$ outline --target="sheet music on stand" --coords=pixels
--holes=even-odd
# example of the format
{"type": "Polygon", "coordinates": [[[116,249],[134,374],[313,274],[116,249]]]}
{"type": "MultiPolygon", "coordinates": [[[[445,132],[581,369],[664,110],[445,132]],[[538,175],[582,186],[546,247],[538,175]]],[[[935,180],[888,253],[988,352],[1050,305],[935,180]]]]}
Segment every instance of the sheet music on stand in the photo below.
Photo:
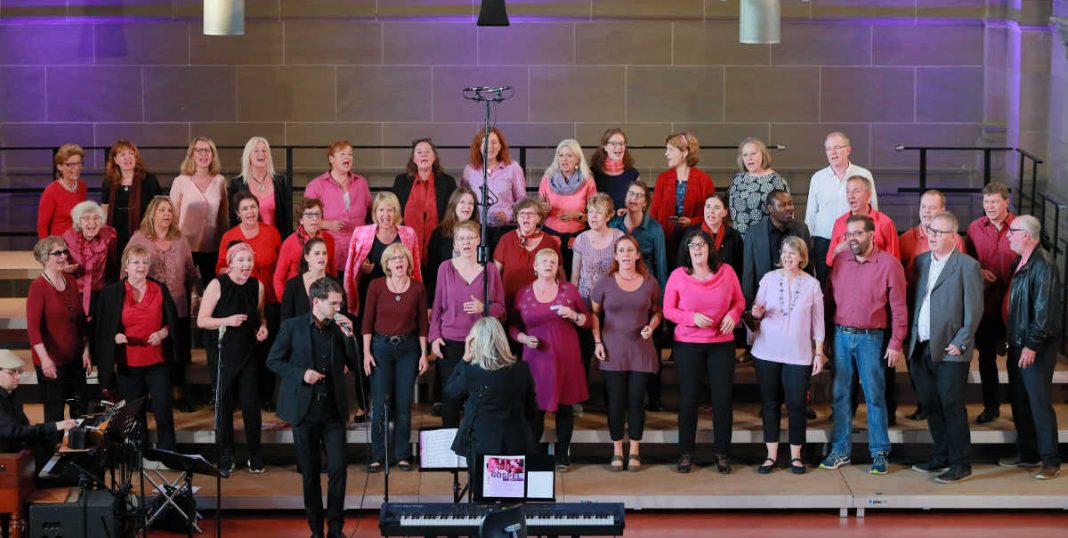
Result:
{"type": "Polygon", "coordinates": [[[454,428],[421,428],[419,431],[420,471],[442,471],[467,470],[466,458],[455,453],[451,447],[458,429],[454,428]]]}

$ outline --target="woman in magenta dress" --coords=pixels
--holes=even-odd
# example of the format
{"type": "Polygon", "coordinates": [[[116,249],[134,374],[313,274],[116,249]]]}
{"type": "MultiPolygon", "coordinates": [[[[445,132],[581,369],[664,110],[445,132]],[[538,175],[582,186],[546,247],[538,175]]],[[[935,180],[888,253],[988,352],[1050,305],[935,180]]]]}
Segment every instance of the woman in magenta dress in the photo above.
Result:
{"type": "Polygon", "coordinates": [[[555,412],[557,442],[555,452],[558,470],[565,471],[569,468],[569,449],[573,427],[573,405],[587,399],[588,395],[585,373],[581,357],[578,336],[575,326],[588,327],[591,322],[585,302],[574,285],[559,278],[559,254],[552,249],[542,248],[535,256],[533,267],[537,279],[520,290],[516,296],[510,333],[513,339],[524,346],[523,360],[529,364],[533,376],[540,417],[534,425],[535,439],[540,441],[544,428],[545,412],[555,412]]]}

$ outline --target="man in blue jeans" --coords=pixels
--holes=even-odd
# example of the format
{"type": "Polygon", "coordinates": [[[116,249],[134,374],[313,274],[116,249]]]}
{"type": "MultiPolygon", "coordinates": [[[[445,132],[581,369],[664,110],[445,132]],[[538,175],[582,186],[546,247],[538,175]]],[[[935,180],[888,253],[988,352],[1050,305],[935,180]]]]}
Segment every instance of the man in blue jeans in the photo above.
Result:
{"type": "Polygon", "coordinates": [[[854,372],[859,376],[866,402],[870,453],[872,458],[871,474],[885,474],[890,447],[887,428],[887,412],[884,394],[886,380],[884,364],[892,368],[903,358],[902,348],[907,328],[906,281],[901,263],[895,256],[874,246],[875,225],[870,216],[857,214],[848,218],[843,240],[849,248],[838,253],[831,268],[829,284],[835,307],[834,365],[831,452],[819,466],[824,469],[835,469],[851,462],[851,388],[854,372]],[[888,326],[891,330],[885,355],[881,353],[884,335],[888,326]]]}

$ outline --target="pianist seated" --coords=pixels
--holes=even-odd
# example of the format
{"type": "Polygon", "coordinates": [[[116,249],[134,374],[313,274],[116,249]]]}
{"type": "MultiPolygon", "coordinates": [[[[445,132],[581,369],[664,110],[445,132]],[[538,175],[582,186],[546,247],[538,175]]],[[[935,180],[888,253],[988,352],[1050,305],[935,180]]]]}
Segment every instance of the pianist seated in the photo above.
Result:
{"type": "Polygon", "coordinates": [[[17,452],[24,448],[29,448],[33,453],[39,470],[54,451],[54,447],[61,439],[61,433],[76,426],[76,420],[70,419],[31,426],[21,404],[17,401],[14,393],[17,388],[25,366],[23,361],[14,353],[5,349],[0,349],[0,452],[8,453],[17,452]]]}

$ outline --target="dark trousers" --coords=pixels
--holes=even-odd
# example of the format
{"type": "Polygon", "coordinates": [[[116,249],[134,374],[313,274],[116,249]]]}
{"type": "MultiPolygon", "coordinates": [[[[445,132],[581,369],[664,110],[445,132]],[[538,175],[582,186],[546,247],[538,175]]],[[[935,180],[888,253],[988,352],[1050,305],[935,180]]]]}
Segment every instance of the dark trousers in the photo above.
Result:
{"type": "Polygon", "coordinates": [[[411,409],[413,392],[421,350],[416,336],[410,336],[397,343],[392,343],[378,335],[372,337],[372,352],[376,365],[370,376],[373,396],[372,411],[372,461],[386,461],[385,442],[387,437],[394,456],[398,460],[409,460],[411,456],[410,446],[411,428],[411,409]],[[394,430],[390,431],[384,420],[385,404],[387,398],[391,403],[390,407],[391,417],[395,425],[394,430]]]}
{"type": "Polygon", "coordinates": [[[65,419],[65,407],[69,402],[70,408],[70,416],[74,418],[82,416],[86,413],[88,402],[85,395],[86,391],[86,375],[79,356],[77,360],[56,366],[57,377],[53,379],[46,378],[41,367],[35,366],[38,381],[44,403],[44,422],[57,422],[65,419]]]}
{"type": "MultiPolygon", "coordinates": [[[[344,525],[343,517],[346,483],[345,437],[346,433],[344,417],[338,417],[336,411],[323,410],[316,414],[314,409],[309,409],[309,416],[293,427],[293,434],[298,464],[301,470],[304,502],[308,523],[313,533],[322,533],[324,516],[320,472],[322,468],[320,447],[325,448],[328,478],[326,520],[330,530],[342,530],[344,525]],[[311,418],[315,415],[331,417],[329,418],[311,418]]],[[[335,406],[334,402],[328,398],[323,400],[313,400],[311,406],[335,406]]]]}
{"type": "Polygon", "coordinates": [[[258,455],[261,442],[262,421],[259,397],[259,364],[253,359],[249,359],[240,364],[230,364],[224,361],[219,382],[219,400],[216,405],[219,406],[219,440],[224,452],[232,455],[234,451],[233,415],[235,407],[235,400],[239,402],[243,420],[247,447],[250,455],[258,455]]]}
{"type": "Polygon", "coordinates": [[[268,337],[262,342],[257,342],[255,353],[256,366],[259,370],[258,377],[258,399],[261,404],[273,403],[275,399],[275,388],[278,377],[266,367],[266,360],[277,334],[280,324],[280,303],[264,304],[264,312],[268,329],[268,337]]]}
{"type": "Polygon", "coordinates": [[[646,372],[624,371],[608,371],[602,370],[608,401],[608,423],[612,442],[623,440],[624,428],[624,422],[628,427],[628,438],[633,441],[640,441],[643,435],[645,418],[645,412],[643,404],[643,398],[648,380],[652,374],[646,372]]]}
{"type": "Polygon", "coordinates": [[[970,434],[965,399],[969,362],[932,362],[928,342],[917,343],[910,359],[910,371],[916,386],[917,396],[928,416],[927,420],[933,443],[931,461],[944,462],[948,465],[970,468],[970,434]]]}
{"type": "Polygon", "coordinates": [[[1000,386],[999,373],[997,365],[997,353],[1005,334],[1005,327],[999,316],[984,316],[981,321],[975,337],[975,345],[978,355],[978,363],[982,394],[982,402],[985,409],[997,410],[1000,405],[1000,386]]]}
{"type": "Polygon", "coordinates": [[[588,388],[588,392],[591,401],[597,402],[594,396],[594,388],[591,379],[591,370],[590,368],[594,352],[595,345],[592,333],[590,329],[577,328],[579,338],[580,350],[583,366],[583,371],[586,377],[588,388]]]}
{"type": "MultiPolygon", "coordinates": [[[[443,385],[447,383],[453,372],[462,360],[465,346],[464,342],[445,339],[442,351],[443,358],[438,360],[438,371],[442,378],[443,385]]],[[[443,398],[441,418],[443,426],[447,428],[455,428],[459,426],[463,401],[462,399],[443,398]]]]}
{"type": "Polygon", "coordinates": [[[652,337],[657,358],[656,365],[656,371],[650,374],[647,384],[647,388],[646,392],[650,403],[658,403],[662,404],[662,349],[670,344],[673,337],[674,329],[674,324],[669,321],[665,321],[654,333],[652,337]]]}
{"type": "MultiPolygon", "coordinates": [[[[157,447],[167,450],[175,450],[176,444],[171,393],[171,380],[170,367],[165,363],[142,367],[122,367],[117,374],[117,382],[119,393],[124,400],[131,401],[148,394],[150,398],[152,411],[155,418],[157,431],[157,447]]],[[[143,439],[147,439],[147,420],[143,409],[140,418],[143,434],[143,439]]]]}
{"type": "Polygon", "coordinates": [[[201,282],[206,286],[216,276],[215,269],[218,258],[218,251],[214,252],[192,252],[192,259],[201,277],[201,282]]]}
{"type": "MultiPolygon", "coordinates": [[[[554,452],[557,457],[567,454],[569,450],[574,427],[573,405],[558,405],[555,415],[556,439],[554,452]]],[[[539,416],[536,422],[531,425],[535,440],[540,444],[544,431],[544,426],[546,411],[539,411],[539,416]]]]}
{"type": "Polygon", "coordinates": [[[567,279],[570,281],[573,262],[573,257],[572,242],[582,231],[574,233],[567,233],[559,232],[547,227],[543,227],[543,231],[548,234],[557,237],[560,241],[560,247],[562,258],[561,263],[567,279]]]}
{"type": "Polygon", "coordinates": [[[813,246],[811,254],[809,258],[814,264],[817,279],[825,289],[829,276],[830,268],[826,263],[826,256],[830,248],[830,239],[817,236],[812,236],[813,246]]]}
{"type": "Polygon", "coordinates": [[[1010,347],[1008,354],[1008,372],[1011,395],[1010,403],[1017,433],[1016,445],[1020,456],[1024,461],[1036,461],[1040,459],[1045,465],[1059,465],[1057,420],[1051,397],[1052,385],[1052,378],[1057,358],[1057,345],[1053,344],[1038,350],[1034,363],[1026,368],[1020,368],[1018,363],[1022,349],[1018,347],[1010,347]]]}
{"type": "Polygon", "coordinates": [[[788,440],[790,445],[803,445],[806,437],[807,420],[806,395],[812,371],[812,365],[787,364],[754,358],[754,366],[758,380],[762,402],[763,438],[765,443],[776,443],[780,441],[781,397],[785,399],[788,418],[788,440]]]}
{"type": "Polygon", "coordinates": [[[729,449],[732,436],[733,423],[732,390],[735,365],[734,340],[720,343],[699,343],[675,342],[673,354],[680,385],[680,402],[678,416],[680,454],[693,454],[697,427],[698,411],[702,381],[706,375],[710,385],[713,411],[713,434],[714,454],[725,455],[729,449]]]}
{"type": "Polygon", "coordinates": [[[191,326],[189,317],[178,318],[177,327],[169,327],[171,333],[178,343],[178,357],[176,357],[169,363],[170,377],[170,382],[172,387],[184,387],[186,380],[186,370],[191,361],[191,326]]]}

